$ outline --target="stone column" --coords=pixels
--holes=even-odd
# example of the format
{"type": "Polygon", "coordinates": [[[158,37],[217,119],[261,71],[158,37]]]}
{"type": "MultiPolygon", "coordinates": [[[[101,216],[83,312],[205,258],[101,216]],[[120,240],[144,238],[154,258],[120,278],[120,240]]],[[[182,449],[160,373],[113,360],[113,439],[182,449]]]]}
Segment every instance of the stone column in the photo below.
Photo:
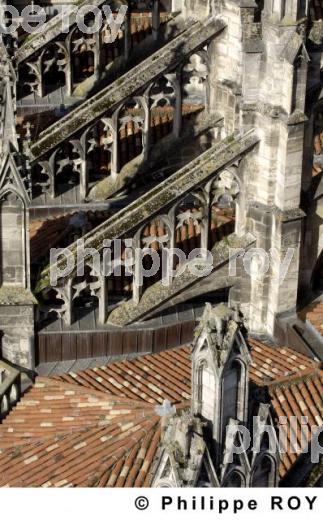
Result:
{"type": "Polygon", "coordinates": [[[152,11],[152,32],[154,40],[157,40],[159,35],[160,17],[160,7],[159,0],[153,0],[152,11]]]}
{"type": "MultiPolygon", "coordinates": [[[[303,123],[301,114],[293,114],[286,120],[286,116],[277,114],[272,116],[258,115],[257,122],[261,137],[256,157],[257,170],[262,175],[255,176],[248,189],[250,198],[248,214],[249,231],[257,238],[255,246],[263,251],[262,256],[267,255],[268,263],[268,270],[260,275],[251,273],[250,278],[251,288],[249,329],[254,332],[275,334],[275,323],[278,316],[283,313],[294,313],[296,309],[298,286],[298,271],[302,212],[299,207],[301,189],[303,142],[303,123]]],[[[244,168],[254,169],[255,165],[248,161],[244,168]]],[[[255,254],[255,263],[261,259],[255,254]]]]}
{"type": "Polygon", "coordinates": [[[87,195],[88,189],[88,165],[86,157],[86,132],[82,135],[80,146],[79,148],[81,156],[80,173],[80,196],[82,200],[85,200],[87,195]]]}
{"type": "Polygon", "coordinates": [[[210,194],[211,184],[210,182],[203,192],[205,199],[205,204],[203,208],[203,213],[200,224],[201,232],[201,248],[208,251],[209,243],[209,239],[210,217],[210,194]]]}
{"type": "Polygon", "coordinates": [[[135,304],[138,304],[140,300],[142,295],[142,291],[143,287],[142,286],[141,273],[142,259],[139,253],[141,250],[140,238],[140,234],[141,230],[139,230],[133,239],[133,243],[134,257],[135,260],[134,264],[133,285],[133,300],[135,304]]]}
{"type": "Polygon", "coordinates": [[[94,55],[94,73],[95,75],[98,80],[101,76],[103,68],[102,63],[102,57],[101,46],[102,34],[100,30],[93,35],[95,39],[95,43],[93,51],[94,55]]]}
{"type": "Polygon", "coordinates": [[[267,329],[270,334],[275,335],[275,322],[277,315],[296,312],[297,296],[299,276],[299,258],[301,234],[301,225],[304,214],[300,209],[297,214],[295,210],[288,210],[275,216],[275,233],[272,243],[272,251],[276,253],[271,254],[271,274],[268,287],[268,300],[267,325],[267,329]]]}
{"type": "Polygon", "coordinates": [[[143,132],[143,154],[146,161],[149,156],[150,149],[151,135],[151,115],[149,95],[150,88],[149,86],[142,98],[142,103],[144,110],[145,115],[144,119],[143,132]]]}
{"type": "Polygon", "coordinates": [[[73,89],[72,70],[72,53],[71,48],[70,35],[68,35],[65,40],[66,55],[67,55],[65,70],[66,92],[68,96],[72,96],[73,89]]]}
{"type": "Polygon", "coordinates": [[[94,37],[95,43],[93,50],[94,58],[94,74],[97,80],[101,77],[102,68],[102,64],[101,62],[102,58],[101,47],[101,33],[102,32],[98,31],[93,35],[92,36],[94,37]]]}
{"type": "MultiPolygon", "coordinates": [[[[168,228],[170,236],[169,237],[169,247],[170,251],[173,251],[175,247],[176,225],[176,204],[168,213],[168,228]]],[[[171,283],[172,277],[172,273],[174,269],[174,261],[175,259],[173,254],[167,253],[167,264],[166,268],[167,276],[168,283],[171,283]]],[[[163,253],[162,258],[162,263],[165,259],[165,253],[163,253]]],[[[163,264],[162,267],[163,269],[163,264]]]]}
{"type": "Polygon", "coordinates": [[[99,321],[101,324],[105,324],[107,320],[108,314],[108,290],[107,277],[103,274],[98,277],[98,278],[100,282],[99,297],[99,321]]]}
{"type": "Polygon", "coordinates": [[[171,75],[171,81],[175,91],[175,106],[173,126],[173,134],[175,138],[179,137],[181,132],[182,122],[182,94],[181,90],[180,71],[175,74],[171,75]]]}
{"type": "Polygon", "coordinates": [[[83,201],[86,198],[88,189],[88,181],[87,168],[87,164],[86,160],[82,159],[80,173],[80,196],[83,201]]]}
{"type": "Polygon", "coordinates": [[[118,127],[118,116],[119,110],[117,109],[113,115],[112,117],[112,121],[113,129],[112,127],[113,135],[113,139],[111,157],[111,175],[112,179],[116,179],[119,172],[119,150],[118,127]]]}
{"type": "Polygon", "coordinates": [[[73,278],[67,279],[62,287],[57,287],[58,297],[62,298],[64,302],[64,307],[62,315],[63,320],[67,325],[71,325],[73,321],[73,278]]]}
{"type": "Polygon", "coordinates": [[[37,94],[41,97],[43,97],[45,93],[44,90],[43,80],[42,67],[42,56],[39,56],[36,62],[32,63],[31,62],[30,68],[36,76],[37,80],[37,94]]]}
{"type": "Polygon", "coordinates": [[[124,22],[124,54],[125,60],[126,62],[129,58],[131,51],[132,46],[131,33],[131,10],[130,3],[128,3],[128,7],[124,22]]]}

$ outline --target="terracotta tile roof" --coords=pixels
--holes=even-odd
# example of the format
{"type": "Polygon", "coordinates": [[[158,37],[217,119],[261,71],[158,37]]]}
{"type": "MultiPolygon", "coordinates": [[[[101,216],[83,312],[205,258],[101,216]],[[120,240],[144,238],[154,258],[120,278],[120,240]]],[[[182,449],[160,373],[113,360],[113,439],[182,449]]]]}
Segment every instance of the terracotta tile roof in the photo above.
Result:
{"type": "MultiPolygon", "coordinates": [[[[73,214],[67,214],[53,219],[39,220],[35,221],[30,224],[30,242],[31,258],[32,262],[36,262],[46,256],[52,247],[63,247],[67,245],[69,235],[73,232],[74,227],[70,224],[70,220],[73,214]]],[[[234,231],[234,224],[235,220],[233,210],[227,209],[221,209],[214,206],[211,211],[210,228],[210,247],[223,238],[234,231]]],[[[195,248],[200,247],[200,225],[191,218],[185,221],[180,227],[176,229],[176,246],[182,249],[186,255],[195,248]]],[[[110,276],[108,280],[108,289],[114,293],[128,293],[132,291],[132,277],[123,273],[119,276],[110,276]]],[[[163,236],[167,234],[167,229],[164,223],[161,223],[156,219],[146,226],[143,231],[143,237],[154,236],[163,236]]],[[[90,229],[97,223],[109,217],[108,212],[87,212],[86,215],[90,222],[90,229]]],[[[145,287],[155,283],[158,279],[158,275],[145,279],[145,287]]],[[[149,245],[154,249],[158,251],[161,246],[157,241],[149,245]]],[[[192,212],[198,212],[200,208],[193,208],[192,212]]],[[[124,261],[124,251],[121,256],[124,261]]]]}
{"type": "Polygon", "coordinates": [[[29,228],[31,261],[36,261],[42,257],[49,249],[57,244],[68,235],[72,228],[69,224],[71,215],[65,215],[52,219],[40,220],[31,222],[29,228]]]}
{"type": "Polygon", "coordinates": [[[299,317],[304,321],[308,321],[321,336],[323,336],[323,301],[317,301],[319,302],[314,302],[310,304],[303,309],[298,313],[299,317]]]}
{"type": "Polygon", "coordinates": [[[17,124],[17,133],[22,136],[26,136],[26,127],[27,123],[30,124],[30,131],[33,137],[39,134],[43,130],[49,126],[57,121],[61,116],[59,115],[57,110],[49,110],[41,112],[36,112],[28,113],[19,107],[17,109],[16,126],[17,124]]]}
{"type": "MultiPolygon", "coordinates": [[[[319,155],[323,154],[323,131],[319,132],[317,132],[314,136],[314,153],[315,155],[319,155]]],[[[314,177],[319,174],[323,171],[323,166],[320,165],[318,161],[314,158],[312,172],[312,176],[314,177]]]]}
{"type": "MultiPolygon", "coordinates": [[[[74,212],[42,220],[35,220],[31,222],[29,226],[30,248],[31,261],[34,262],[46,256],[51,248],[60,245],[62,248],[65,244],[65,240],[74,229],[76,232],[76,227],[74,226],[72,217],[77,216],[79,212],[74,212]]],[[[86,213],[87,225],[92,227],[107,219],[110,214],[106,211],[87,211],[86,213]]]]}
{"type": "Polygon", "coordinates": [[[54,380],[63,381],[84,386],[134,399],[139,398],[148,403],[162,403],[165,398],[173,402],[178,402],[190,398],[191,364],[189,347],[181,347],[159,353],[145,356],[132,360],[116,362],[99,368],[89,369],[75,373],[53,376],[54,380]]]}
{"type": "MultiPolygon", "coordinates": [[[[130,121],[120,128],[119,132],[120,152],[120,166],[122,167],[142,152],[142,146],[141,131],[139,125],[131,119],[130,121]]],[[[155,107],[151,112],[151,121],[150,119],[151,133],[150,138],[153,145],[172,131],[174,111],[174,108],[170,105],[167,106],[155,107]]],[[[182,115],[185,120],[189,120],[192,116],[205,107],[203,105],[186,103],[182,105],[182,115]]],[[[144,119],[144,113],[143,109],[128,109],[124,115],[127,116],[136,116],[144,119]]]]}
{"type": "MultiPolygon", "coordinates": [[[[132,44],[140,43],[145,37],[151,33],[152,29],[152,16],[151,12],[131,12],[131,28],[132,44]]],[[[167,23],[172,17],[171,13],[161,12],[160,15],[160,23],[163,24],[167,23]]]]}
{"type": "Polygon", "coordinates": [[[252,361],[250,371],[251,380],[257,384],[265,384],[279,377],[291,377],[309,369],[314,369],[317,365],[317,363],[308,357],[301,354],[287,347],[277,348],[272,348],[257,340],[250,338],[249,343],[252,354],[252,361]]]}
{"type": "MultiPolygon", "coordinates": [[[[142,382],[146,388],[145,392],[150,393],[153,387],[148,388],[148,383],[163,384],[163,390],[168,392],[167,399],[176,401],[189,398],[190,392],[191,365],[190,354],[191,348],[186,346],[169,350],[156,354],[148,355],[129,361],[121,361],[117,363],[111,363],[106,366],[73,373],[53,376],[53,379],[73,383],[114,393],[118,390],[118,395],[134,397],[139,395],[148,402],[154,402],[156,395],[147,396],[140,393],[140,386],[142,382]],[[176,394],[170,395],[171,388],[177,389],[176,394]],[[172,368],[171,375],[169,371],[170,363],[172,368]],[[184,391],[184,393],[178,394],[178,390],[184,391]]],[[[272,348],[257,340],[250,338],[249,343],[252,355],[252,362],[250,372],[250,379],[258,385],[266,384],[278,378],[296,375],[309,369],[313,369],[318,365],[315,361],[289,348],[272,348]]]]}
{"type": "Polygon", "coordinates": [[[37,382],[22,402],[18,404],[16,412],[5,421],[1,435],[0,478],[0,486],[53,486],[57,487],[106,485],[126,483],[122,478],[127,476],[133,480],[134,485],[143,485],[157,448],[159,439],[159,418],[156,414],[153,405],[127,398],[117,397],[72,385],[44,378],[38,378],[37,382]],[[137,462],[137,471],[128,476],[126,468],[134,470],[137,462]]]}
{"type": "Polygon", "coordinates": [[[160,418],[154,407],[169,398],[178,409],[188,406],[190,395],[190,372],[189,347],[183,347],[156,355],[145,356],[139,360],[117,362],[108,366],[53,378],[38,378],[34,385],[0,427],[0,486],[127,486],[149,486],[149,470],[159,445],[160,435],[160,418]],[[173,366],[171,374],[168,367],[173,366]]]}
{"type": "MultiPolygon", "coordinates": [[[[160,436],[160,419],[154,407],[167,398],[179,408],[189,406],[191,373],[190,348],[186,346],[126,361],[115,362],[105,366],[48,378],[37,378],[36,384],[22,399],[0,427],[0,485],[25,486],[150,486],[149,472],[158,448],[160,436]]],[[[282,415],[279,407],[285,402],[283,412],[289,412],[287,401],[291,403],[290,408],[299,415],[309,409],[313,419],[321,414],[318,395],[322,395],[322,387],[309,381],[317,371],[315,362],[287,348],[273,349],[255,340],[250,340],[252,356],[251,379],[256,384],[266,384],[269,380],[276,384],[269,385],[274,407],[278,415],[282,415]],[[288,391],[284,389],[284,381],[297,385],[302,399],[296,396],[297,410],[288,391]],[[302,371],[308,382],[296,375],[296,371],[302,371]],[[286,401],[281,398],[283,391],[286,401]]],[[[292,457],[283,461],[282,475],[294,461],[292,457]]]]}
{"type": "Polygon", "coordinates": [[[323,369],[317,368],[304,371],[302,375],[286,378],[282,378],[269,385],[269,392],[271,399],[272,405],[278,417],[288,417],[286,432],[287,434],[287,446],[293,446],[293,449],[286,450],[282,457],[279,471],[281,477],[292,467],[298,456],[302,451],[302,447],[301,443],[305,441],[301,436],[301,418],[306,416],[308,429],[302,430],[306,433],[306,441],[310,442],[311,436],[311,428],[320,427],[323,423],[323,369]]]}

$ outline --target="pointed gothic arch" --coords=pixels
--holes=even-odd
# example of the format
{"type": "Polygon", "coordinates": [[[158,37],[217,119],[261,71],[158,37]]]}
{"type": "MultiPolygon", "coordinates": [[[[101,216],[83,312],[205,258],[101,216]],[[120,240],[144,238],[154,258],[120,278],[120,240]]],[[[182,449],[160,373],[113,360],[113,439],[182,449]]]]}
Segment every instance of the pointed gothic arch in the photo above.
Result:
{"type": "Polygon", "coordinates": [[[254,469],[251,476],[251,487],[271,487],[275,486],[277,463],[275,459],[269,454],[265,453],[259,455],[255,462],[254,469]]]}
{"type": "Polygon", "coordinates": [[[245,477],[242,472],[237,469],[233,469],[228,475],[225,480],[223,484],[223,487],[236,487],[234,488],[246,487],[246,482],[245,477]]]}
{"type": "Polygon", "coordinates": [[[88,184],[90,188],[99,181],[109,176],[113,168],[115,139],[116,139],[115,131],[111,120],[107,118],[103,118],[98,120],[84,132],[84,137],[85,159],[87,162],[87,168],[88,184]]]}
{"type": "Polygon", "coordinates": [[[206,360],[203,360],[200,364],[197,371],[198,375],[198,413],[204,418],[213,422],[214,418],[214,405],[213,401],[215,384],[215,378],[214,373],[212,369],[208,364],[206,360]]]}
{"type": "Polygon", "coordinates": [[[57,87],[62,87],[66,85],[67,66],[69,57],[68,56],[67,50],[61,42],[54,42],[46,46],[40,56],[40,68],[42,84],[42,91],[43,95],[46,95],[57,89],[57,87]]]}
{"type": "Polygon", "coordinates": [[[175,78],[173,78],[168,74],[157,79],[150,87],[148,92],[149,96],[149,112],[151,131],[151,139],[152,143],[155,143],[173,131],[175,120],[174,122],[177,89],[175,82],[175,78]]]}
{"type": "Polygon", "coordinates": [[[208,324],[197,337],[193,351],[192,396],[194,413],[200,414],[212,423],[213,437],[219,445],[225,445],[225,429],[230,419],[246,422],[248,399],[248,367],[251,361],[249,350],[241,330],[233,318],[232,310],[219,306],[219,314],[213,311],[211,307],[207,307],[201,321],[208,324]]]}
{"type": "Polygon", "coordinates": [[[221,417],[223,436],[223,440],[225,437],[225,431],[230,419],[238,419],[239,411],[238,407],[240,392],[241,370],[241,364],[234,359],[225,369],[222,375],[222,379],[221,383],[222,387],[222,398],[221,400],[222,404],[221,417]]]}
{"type": "Polygon", "coordinates": [[[117,143],[118,157],[117,161],[118,165],[117,169],[119,171],[128,163],[138,156],[142,154],[145,146],[145,122],[147,119],[147,112],[144,101],[141,97],[133,97],[127,99],[115,112],[113,118],[117,123],[117,143]]]}
{"type": "Polygon", "coordinates": [[[21,195],[11,186],[4,189],[0,194],[0,253],[1,285],[26,286],[26,233],[25,235],[26,224],[25,203],[21,195]]]}
{"type": "Polygon", "coordinates": [[[221,410],[221,416],[222,442],[225,442],[226,432],[226,428],[230,419],[241,421],[246,420],[246,415],[248,403],[248,370],[245,362],[239,352],[244,341],[242,335],[239,331],[235,338],[232,350],[231,351],[231,356],[227,361],[222,372],[221,385],[221,401],[222,405],[221,410]],[[237,342],[239,338],[241,342],[237,342]]]}

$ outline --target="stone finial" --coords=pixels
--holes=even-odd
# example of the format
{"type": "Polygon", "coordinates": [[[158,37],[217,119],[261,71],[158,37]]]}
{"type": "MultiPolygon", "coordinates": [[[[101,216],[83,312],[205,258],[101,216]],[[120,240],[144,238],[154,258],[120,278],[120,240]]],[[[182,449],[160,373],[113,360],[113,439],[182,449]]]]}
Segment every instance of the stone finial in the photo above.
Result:
{"type": "Polygon", "coordinates": [[[171,403],[169,400],[165,399],[162,405],[156,405],[155,409],[156,413],[162,417],[168,415],[173,415],[176,413],[176,409],[175,405],[171,405],[171,403]]]}
{"type": "Polygon", "coordinates": [[[226,353],[231,343],[232,336],[242,322],[238,309],[232,309],[223,304],[213,306],[209,303],[206,303],[205,309],[198,326],[196,330],[196,336],[199,337],[204,332],[209,341],[209,344],[215,352],[218,364],[219,365],[223,362],[226,357],[226,353]]]}

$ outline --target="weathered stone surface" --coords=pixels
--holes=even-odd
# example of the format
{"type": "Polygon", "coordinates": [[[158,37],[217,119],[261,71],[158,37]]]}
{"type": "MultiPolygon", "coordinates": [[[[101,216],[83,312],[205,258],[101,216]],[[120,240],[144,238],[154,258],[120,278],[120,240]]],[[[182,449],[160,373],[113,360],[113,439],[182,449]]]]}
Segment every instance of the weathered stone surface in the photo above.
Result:
{"type": "MultiPolygon", "coordinates": [[[[25,40],[22,46],[17,50],[17,59],[18,63],[24,61],[34,53],[38,51],[48,42],[54,39],[62,33],[62,18],[60,14],[50,19],[46,24],[41,33],[30,34],[25,40]]],[[[65,31],[76,22],[76,16],[79,9],[83,6],[89,5],[87,0],[82,0],[84,1],[76,2],[76,6],[71,6],[70,14],[68,18],[69,24],[66,24],[66,18],[64,21],[64,27],[65,31]]],[[[98,7],[103,4],[105,0],[91,0],[91,6],[98,7]]],[[[128,3],[122,0],[117,0],[118,5],[125,5],[128,3]]]]}
{"type": "Polygon", "coordinates": [[[224,29],[225,23],[220,20],[211,20],[207,23],[196,22],[160,50],[148,58],[109,86],[93,96],[56,123],[40,134],[39,139],[31,145],[31,150],[34,160],[46,153],[65,139],[102,115],[115,108],[127,96],[135,94],[138,90],[143,88],[160,75],[177,66],[183,59],[187,55],[199,47],[210,38],[224,29]]]}
{"type": "MultiPolygon", "coordinates": [[[[120,237],[140,224],[148,215],[152,216],[178,198],[208,179],[214,173],[231,164],[258,142],[257,137],[252,131],[244,136],[229,139],[229,144],[223,143],[213,146],[203,154],[153,189],[148,192],[138,200],[116,214],[91,232],[84,236],[84,248],[94,248],[98,251],[102,249],[104,240],[120,237]]],[[[56,264],[49,267],[42,272],[40,281],[37,290],[39,291],[49,284],[50,269],[61,268],[66,264],[66,258],[62,258],[56,264]]],[[[75,259],[77,251],[77,242],[66,250],[67,256],[72,255],[75,259]]]]}
{"type": "MultiPolygon", "coordinates": [[[[201,281],[202,278],[190,272],[189,264],[184,273],[174,278],[169,285],[163,285],[162,282],[158,282],[146,290],[139,303],[127,302],[116,308],[109,316],[108,322],[114,325],[123,326],[143,318],[166,301],[172,298],[192,285],[201,281]]],[[[229,266],[225,265],[221,271],[221,267],[229,261],[230,257],[230,248],[241,248],[246,249],[255,240],[251,234],[244,237],[238,237],[232,234],[215,245],[212,250],[213,264],[212,271],[219,270],[219,277],[226,275],[229,266]]],[[[221,285],[214,287],[214,291],[222,286],[221,285]]]]}
{"type": "Polygon", "coordinates": [[[20,302],[14,303],[6,297],[7,304],[3,304],[3,297],[0,307],[0,329],[3,333],[2,340],[2,356],[14,364],[28,368],[34,368],[34,308],[32,304],[34,300],[30,294],[25,294],[20,302]],[[26,303],[21,303],[23,299],[26,303]],[[26,300],[29,296],[29,302],[26,300]]]}

